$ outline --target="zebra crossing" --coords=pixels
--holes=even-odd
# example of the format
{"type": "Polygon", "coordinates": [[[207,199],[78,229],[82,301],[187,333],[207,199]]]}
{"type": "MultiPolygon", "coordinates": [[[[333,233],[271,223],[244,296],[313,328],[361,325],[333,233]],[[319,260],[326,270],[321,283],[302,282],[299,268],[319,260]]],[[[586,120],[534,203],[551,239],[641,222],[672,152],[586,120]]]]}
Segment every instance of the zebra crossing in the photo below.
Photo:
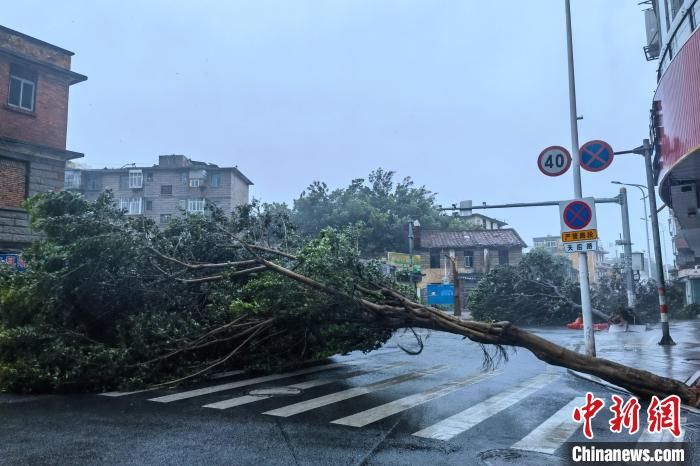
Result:
{"type": "MultiPolygon", "coordinates": [[[[235,371],[210,378],[211,385],[148,398],[148,402],[173,403],[189,400],[197,403],[214,394],[297,377],[304,377],[300,382],[244,393],[231,393],[232,397],[218,400],[205,399],[200,407],[224,411],[264,401],[281,402],[281,406],[261,412],[262,416],[287,418],[351,400],[358,397],[421,381],[422,385],[434,384],[428,388],[328,422],[344,428],[362,428],[465,389],[502,375],[504,371],[481,371],[461,377],[435,382],[431,376],[440,376],[450,368],[446,363],[416,369],[405,363],[376,364],[360,367],[357,362],[320,365],[283,373],[238,379],[225,383],[219,383],[222,378],[244,376],[241,372],[235,371]],[[344,383],[344,388],[317,396],[289,403],[290,398],[302,393],[311,393],[319,387],[329,387],[338,382],[344,383]],[[379,380],[363,383],[362,377],[379,380]]],[[[527,403],[527,398],[561,378],[561,373],[543,372],[529,377],[497,394],[482,399],[463,409],[456,407],[453,414],[408,434],[438,441],[450,441],[469,432],[472,428],[520,403],[527,403]]],[[[536,427],[510,446],[514,449],[553,454],[582,427],[571,418],[574,407],[584,405],[584,397],[575,396],[570,398],[553,414],[540,422],[536,427]]],[[[109,392],[100,395],[113,398],[137,395],[152,390],[141,390],[129,392],[109,392]]],[[[669,439],[642,432],[637,442],[665,441],[669,439]]]]}

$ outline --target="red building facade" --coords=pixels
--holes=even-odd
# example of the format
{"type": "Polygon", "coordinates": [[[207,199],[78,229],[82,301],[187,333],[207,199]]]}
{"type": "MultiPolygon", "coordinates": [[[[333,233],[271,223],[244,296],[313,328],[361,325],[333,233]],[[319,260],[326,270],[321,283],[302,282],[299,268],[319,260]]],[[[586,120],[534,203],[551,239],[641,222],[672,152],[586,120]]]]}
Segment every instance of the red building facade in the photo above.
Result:
{"type": "Polygon", "coordinates": [[[0,253],[19,251],[35,237],[28,227],[27,213],[22,209],[22,202],[28,197],[38,193],[63,189],[64,174],[66,161],[84,156],[79,153],[66,150],[68,102],[70,86],[86,80],[86,76],[70,71],[72,52],[0,25],[0,253]]]}

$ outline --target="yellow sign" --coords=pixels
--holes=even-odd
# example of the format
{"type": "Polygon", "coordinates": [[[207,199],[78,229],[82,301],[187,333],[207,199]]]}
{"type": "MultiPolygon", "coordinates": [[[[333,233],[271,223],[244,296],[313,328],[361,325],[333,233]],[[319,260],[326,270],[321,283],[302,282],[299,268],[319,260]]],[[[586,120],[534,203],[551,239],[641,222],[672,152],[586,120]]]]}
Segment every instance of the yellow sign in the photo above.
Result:
{"type": "MultiPolygon", "coordinates": [[[[407,254],[401,253],[392,252],[388,252],[387,262],[391,266],[395,267],[399,269],[409,269],[411,266],[411,256],[407,254]]],[[[415,272],[420,272],[421,262],[421,255],[413,255],[413,268],[415,272]]]]}
{"type": "Polygon", "coordinates": [[[597,229],[592,229],[588,230],[561,232],[561,239],[563,243],[586,241],[598,239],[597,229]]]}

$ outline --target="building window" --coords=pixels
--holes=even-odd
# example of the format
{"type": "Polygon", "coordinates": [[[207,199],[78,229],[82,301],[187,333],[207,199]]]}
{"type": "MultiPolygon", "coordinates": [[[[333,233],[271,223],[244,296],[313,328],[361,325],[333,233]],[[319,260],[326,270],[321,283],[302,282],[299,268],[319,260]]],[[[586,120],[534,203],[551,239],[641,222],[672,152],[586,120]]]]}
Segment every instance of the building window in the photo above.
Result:
{"type": "Polygon", "coordinates": [[[194,178],[189,180],[189,186],[193,188],[200,187],[202,184],[202,180],[198,178],[194,178]]]}
{"type": "Polygon", "coordinates": [[[143,188],[143,175],[142,170],[129,170],[129,188],[143,188]]]}
{"type": "Polygon", "coordinates": [[[509,251],[506,249],[503,249],[499,250],[499,264],[501,265],[505,265],[509,264],[509,251]]]}
{"type": "Polygon", "coordinates": [[[88,175],[87,180],[87,189],[91,191],[97,191],[101,190],[101,181],[99,176],[92,176],[88,175]]]}
{"type": "Polygon", "coordinates": [[[161,189],[160,191],[161,195],[172,195],[172,185],[161,185],[161,189]]]}
{"type": "Polygon", "coordinates": [[[487,224],[486,219],[482,219],[482,224],[484,229],[487,229],[487,224]]]}
{"type": "Polygon", "coordinates": [[[153,209],[153,201],[151,200],[147,200],[146,203],[146,210],[149,211],[153,209]]]}
{"type": "Polygon", "coordinates": [[[436,249],[434,249],[430,251],[430,268],[440,268],[441,266],[441,251],[436,249]]]}
{"type": "Polygon", "coordinates": [[[182,172],[181,175],[181,181],[183,184],[187,184],[189,179],[188,174],[187,172],[182,172]]]}
{"type": "Polygon", "coordinates": [[[219,174],[213,174],[215,175],[211,175],[210,186],[213,187],[220,187],[221,185],[221,175],[219,174]]]}
{"type": "Polygon", "coordinates": [[[160,224],[163,225],[167,224],[171,219],[171,214],[161,214],[160,217],[160,224]]]}
{"type": "Polygon", "coordinates": [[[204,212],[205,203],[205,199],[188,199],[187,204],[187,211],[191,213],[200,213],[204,212]]]}
{"type": "Polygon", "coordinates": [[[148,172],[146,175],[146,181],[148,182],[152,182],[153,180],[153,174],[152,172],[148,172]]]}
{"type": "Polygon", "coordinates": [[[470,251],[464,251],[464,266],[468,268],[474,267],[473,266],[474,252],[469,250],[470,251]]]}
{"type": "Polygon", "coordinates": [[[36,75],[21,68],[13,65],[10,72],[8,100],[8,105],[30,111],[34,111],[36,80],[36,75]]]}
{"type": "Polygon", "coordinates": [[[129,175],[120,175],[119,180],[119,187],[124,190],[129,188],[129,175]]]}
{"type": "Polygon", "coordinates": [[[139,215],[143,213],[143,199],[139,197],[140,198],[120,198],[120,209],[124,211],[129,215],[139,215]]]}

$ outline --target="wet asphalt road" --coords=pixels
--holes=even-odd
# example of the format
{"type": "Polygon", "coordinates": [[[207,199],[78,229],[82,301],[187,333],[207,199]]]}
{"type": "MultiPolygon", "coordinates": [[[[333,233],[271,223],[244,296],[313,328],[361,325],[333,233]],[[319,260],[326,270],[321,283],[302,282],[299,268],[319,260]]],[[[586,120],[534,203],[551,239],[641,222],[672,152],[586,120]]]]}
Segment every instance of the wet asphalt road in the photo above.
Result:
{"type": "MultiPolygon", "coordinates": [[[[356,354],[333,358],[334,367],[318,367],[310,372],[254,383],[257,375],[238,374],[189,386],[113,397],[94,395],[54,396],[28,396],[0,395],[0,464],[188,464],[351,464],[563,464],[564,440],[584,441],[580,426],[572,426],[566,406],[589,390],[610,401],[611,390],[542,363],[525,350],[509,353],[509,361],[499,365],[496,371],[484,371],[480,347],[457,336],[434,332],[428,335],[423,353],[414,357],[398,349],[397,344],[412,345],[411,335],[397,336],[384,348],[368,355],[356,354]],[[204,406],[232,399],[240,405],[222,409],[204,406]],[[274,397],[274,392],[252,392],[256,397],[245,397],[253,390],[287,387],[274,397]],[[546,453],[534,451],[534,445],[550,448],[546,453]]],[[[595,440],[636,442],[640,435],[610,434],[606,414],[593,420],[595,440]]],[[[540,335],[566,345],[577,343],[582,336],[579,332],[556,329],[537,331],[540,335]]],[[[686,413],[686,441],[697,443],[700,414],[686,413]]],[[[676,366],[690,375],[696,368],[691,361],[676,366]]]]}

